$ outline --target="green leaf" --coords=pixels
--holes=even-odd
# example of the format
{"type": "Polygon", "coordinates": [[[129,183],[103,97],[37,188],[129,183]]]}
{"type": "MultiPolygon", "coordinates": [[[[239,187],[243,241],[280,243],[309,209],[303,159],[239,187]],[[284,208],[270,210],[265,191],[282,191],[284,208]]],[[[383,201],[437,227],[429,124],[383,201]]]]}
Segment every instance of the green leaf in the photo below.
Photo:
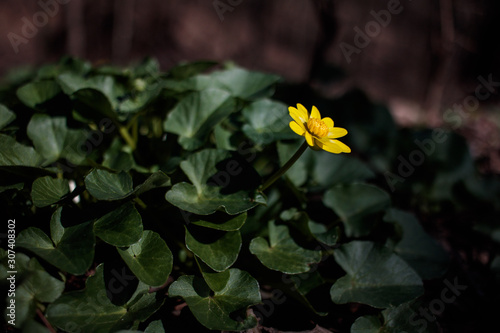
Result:
{"type": "Polygon", "coordinates": [[[170,69],[169,73],[173,78],[178,79],[185,79],[187,78],[203,72],[216,65],[217,65],[217,62],[211,61],[194,61],[196,62],[191,62],[178,65],[170,69]]]}
{"type": "MultiPolygon", "coordinates": [[[[64,289],[64,283],[48,274],[38,262],[35,257],[30,259],[25,255],[21,253],[16,253],[16,280],[15,297],[6,299],[15,299],[15,304],[16,308],[15,317],[16,327],[25,327],[34,316],[37,308],[42,303],[53,302],[60,296],[64,289]]],[[[7,251],[0,249],[0,259],[2,262],[1,267],[5,272],[13,270],[7,268],[7,251]]],[[[6,279],[11,276],[7,272],[6,275],[1,277],[3,281],[11,281],[6,279]]],[[[5,309],[5,314],[9,313],[9,309],[5,309]]],[[[12,318],[6,317],[8,321],[12,318]]]]}
{"type": "Polygon", "coordinates": [[[243,109],[242,113],[247,123],[242,128],[242,129],[246,136],[259,145],[265,145],[278,140],[289,139],[296,138],[296,134],[289,128],[289,123],[291,119],[286,105],[282,103],[268,99],[262,99],[252,103],[243,109]]]}
{"type": "Polygon", "coordinates": [[[330,294],[333,302],[340,304],[351,302],[357,302],[380,308],[391,307],[416,298],[423,293],[423,283],[417,273],[400,258],[386,247],[376,246],[373,242],[363,241],[353,241],[342,246],[334,252],[335,261],[346,271],[347,275],[337,280],[331,288],[330,294]]]}
{"type": "Polygon", "coordinates": [[[135,207],[132,202],[128,202],[123,205],[101,217],[94,224],[94,231],[97,236],[109,244],[116,246],[129,246],[139,241],[143,233],[143,225],[141,216],[135,207]]]}
{"type": "Polygon", "coordinates": [[[417,333],[424,332],[433,333],[439,331],[436,322],[436,318],[431,314],[427,314],[431,319],[423,318],[418,314],[420,309],[422,308],[422,303],[418,301],[411,301],[398,306],[389,308],[382,311],[383,324],[378,317],[372,316],[366,316],[360,317],[355,321],[351,327],[351,333],[399,333],[403,332],[412,333],[417,333]]]}
{"type": "Polygon", "coordinates": [[[398,224],[402,229],[402,239],[395,245],[393,250],[402,258],[424,279],[432,279],[441,277],[446,272],[449,262],[449,257],[442,247],[433,239],[427,234],[414,216],[408,213],[395,209],[389,209],[383,220],[398,224]]]}
{"type": "Polygon", "coordinates": [[[102,92],[98,90],[90,88],[85,88],[76,91],[72,94],[72,98],[74,103],[74,107],[75,111],[85,118],[92,119],[97,121],[101,120],[103,116],[112,120],[117,120],[117,115],[114,111],[113,105],[107,96],[102,92]]]}
{"type": "Polygon", "coordinates": [[[74,164],[79,165],[86,157],[86,153],[82,146],[86,142],[88,133],[84,130],[78,130],[68,129],[66,123],[66,118],[60,117],[51,118],[50,116],[43,114],[34,114],[28,125],[27,130],[28,136],[33,142],[35,149],[46,159],[45,163],[49,164],[56,161],[61,158],[65,158],[74,164]]]}
{"type": "Polygon", "coordinates": [[[245,222],[247,217],[247,213],[245,212],[242,214],[235,216],[228,215],[220,212],[217,212],[211,215],[200,217],[196,220],[191,222],[191,224],[203,227],[224,231],[232,231],[239,230],[243,226],[245,222]]]}
{"type": "Polygon", "coordinates": [[[134,190],[134,194],[138,196],[150,190],[157,188],[166,187],[171,185],[171,181],[169,176],[167,176],[164,172],[160,171],[159,171],[152,173],[143,183],[137,186],[134,190]]]}
{"type": "Polygon", "coordinates": [[[133,189],[132,178],[127,172],[121,172],[117,174],[108,172],[108,171],[98,169],[94,169],[86,176],[84,181],[86,188],[92,196],[99,200],[117,200],[122,199],[130,195],[133,189]]]}
{"type": "Polygon", "coordinates": [[[31,108],[36,109],[37,105],[41,104],[50,100],[61,92],[60,86],[56,82],[52,80],[44,80],[46,81],[31,82],[24,85],[19,88],[16,93],[19,100],[27,106],[31,108]]]}
{"type": "Polygon", "coordinates": [[[107,295],[109,291],[106,288],[104,277],[104,268],[102,264],[96,268],[95,274],[87,279],[86,286],[84,290],[65,293],[53,303],[49,305],[46,312],[46,316],[50,323],[67,332],[102,333],[115,332],[121,329],[129,328],[134,322],[141,322],[145,320],[161,306],[162,301],[157,299],[156,293],[149,293],[147,287],[140,283],[135,293],[129,302],[123,306],[114,305],[110,300],[107,295]]]}
{"type": "Polygon", "coordinates": [[[0,166],[23,166],[36,167],[42,165],[44,158],[40,155],[31,147],[26,146],[19,143],[13,138],[4,134],[0,134],[0,166]]]}
{"type": "Polygon", "coordinates": [[[33,182],[31,194],[34,205],[38,207],[44,207],[55,203],[61,200],[69,191],[69,182],[65,179],[53,178],[49,176],[45,176],[37,179],[33,182]]]}
{"type": "Polygon", "coordinates": [[[340,236],[340,227],[334,227],[329,229],[324,225],[313,221],[309,218],[308,214],[304,212],[299,212],[296,208],[292,208],[285,211],[281,212],[280,217],[282,220],[288,222],[290,226],[300,231],[300,233],[308,239],[314,239],[319,241],[330,246],[332,246],[336,244],[340,236]]]}
{"type": "Polygon", "coordinates": [[[268,223],[269,229],[269,243],[264,238],[260,237],[252,239],[249,249],[252,254],[256,255],[259,260],[268,268],[289,274],[294,274],[303,273],[309,271],[312,264],[320,262],[321,258],[321,252],[303,248],[296,244],[290,235],[288,227],[284,225],[277,225],[272,221],[268,223]]]}
{"type": "Polygon", "coordinates": [[[323,199],[323,203],[328,207],[334,210],[340,217],[345,226],[345,232],[348,237],[359,237],[368,235],[374,226],[377,220],[372,217],[373,214],[383,211],[390,206],[390,197],[386,192],[373,185],[355,183],[347,185],[338,185],[333,187],[326,192],[323,199]]]}
{"type": "Polygon", "coordinates": [[[212,269],[218,272],[224,271],[232,265],[237,259],[242,243],[241,235],[239,231],[231,231],[207,230],[206,228],[194,227],[190,228],[186,227],[186,234],[185,239],[186,247],[195,254],[212,269]]]}
{"type": "Polygon", "coordinates": [[[35,227],[31,227],[20,232],[17,238],[16,245],[27,249],[63,271],[76,275],[80,275],[85,273],[92,263],[94,256],[95,237],[92,228],[92,222],[83,223],[75,226],[64,228],[61,223],[61,207],[52,215],[51,222],[51,233],[55,239],[51,239],[41,230],[35,227]]]}
{"type": "Polygon", "coordinates": [[[261,301],[258,282],[246,272],[232,268],[227,271],[211,277],[212,279],[226,282],[223,285],[219,284],[217,290],[212,290],[213,294],[211,296],[211,290],[205,281],[201,278],[193,276],[182,276],[169,287],[169,296],[172,297],[180,296],[185,300],[191,311],[198,321],[209,329],[214,330],[229,330],[238,331],[248,329],[256,326],[257,322],[255,318],[250,316],[243,319],[243,314],[239,317],[240,321],[233,320],[231,316],[237,312],[243,311],[248,307],[261,301]]]}
{"type": "Polygon", "coordinates": [[[278,82],[281,78],[277,75],[245,70],[241,68],[233,68],[227,70],[215,72],[211,75],[216,81],[216,85],[225,89],[230,92],[234,96],[246,100],[254,100],[265,97],[271,96],[274,92],[274,84],[278,82]]]}
{"type": "MultiPolygon", "coordinates": [[[[170,191],[166,192],[166,200],[180,209],[201,215],[208,215],[213,213],[220,208],[224,208],[227,213],[231,215],[239,214],[248,210],[259,204],[265,203],[265,199],[260,195],[256,193],[255,188],[246,190],[240,188],[240,183],[244,181],[248,181],[255,171],[250,167],[245,169],[245,166],[236,159],[230,158],[230,154],[224,151],[212,149],[206,149],[191,155],[184,161],[180,163],[181,168],[187,176],[193,185],[183,182],[175,184],[170,191]],[[222,170],[218,170],[217,166],[225,165],[222,170]],[[216,186],[219,184],[224,186],[216,186]]],[[[256,187],[260,184],[249,184],[256,187]]]]}
{"type": "Polygon", "coordinates": [[[123,248],[118,248],[118,252],[127,265],[137,278],[146,284],[153,286],[160,286],[164,284],[172,270],[173,258],[172,253],[163,239],[155,232],[146,229],[138,242],[125,249],[123,248]]]}
{"type": "Polygon", "coordinates": [[[0,130],[6,126],[13,121],[16,117],[15,113],[9,110],[5,105],[1,104],[0,105],[0,130]]]}
{"type": "Polygon", "coordinates": [[[165,331],[162,323],[161,320],[158,320],[151,322],[145,330],[144,333],[165,333],[165,331]]]}
{"type": "Polygon", "coordinates": [[[189,94],[179,101],[177,105],[171,110],[166,119],[163,126],[165,131],[179,135],[179,142],[184,149],[191,150],[199,148],[203,143],[208,135],[213,129],[214,126],[224,119],[235,110],[236,106],[234,100],[228,92],[218,89],[208,89],[201,91],[196,91],[189,94]]]}

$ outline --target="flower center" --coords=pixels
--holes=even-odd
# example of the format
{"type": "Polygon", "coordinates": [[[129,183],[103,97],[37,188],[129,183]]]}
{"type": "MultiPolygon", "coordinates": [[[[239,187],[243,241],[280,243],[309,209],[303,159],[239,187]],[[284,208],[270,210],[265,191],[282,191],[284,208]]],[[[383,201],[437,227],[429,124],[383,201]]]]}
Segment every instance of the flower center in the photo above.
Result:
{"type": "Polygon", "coordinates": [[[321,120],[314,118],[310,118],[307,123],[307,127],[310,133],[318,137],[324,137],[328,135],[329,131],[329,129],[327,125],[321,120]]]}

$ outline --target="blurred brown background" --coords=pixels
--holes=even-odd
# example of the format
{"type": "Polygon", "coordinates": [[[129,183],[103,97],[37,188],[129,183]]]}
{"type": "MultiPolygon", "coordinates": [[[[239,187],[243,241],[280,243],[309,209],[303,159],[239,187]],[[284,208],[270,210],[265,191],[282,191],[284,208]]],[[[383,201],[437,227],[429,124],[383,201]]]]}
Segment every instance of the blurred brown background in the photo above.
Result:
{"type": "MultiPolygon", "coordinates": [[[[242,66],[258,70],[278,73],[291,82],[314,84],[326,94],[334,96],[352,87],[358,87],[367,92],[373,99],[387,104],[401,125],[419,125],[443,126],[443,112],[455,104],[461,105],[467,96],[474,96],[479,75],[500,83],[500,44],[498,40],[500,2],[492,0],[469,1],[463,0],[416,1],[406,0],[366,0],[360,1],[336,0],[275,0],[182,0],[160,1],[117,0],[111,1],[81,0],[1,0],[0,5],[0,76],[19,65],[37,65],[56,61],[63,55],[73,55],[99,63],[125,64],[150,56],[157,58],[165,71],[182,61],[206,59],[233,61],[242,66]],[[317,78],[328,75],[333,67],[345,73],[344,79],[319,84],[317,78]]],[[[492,169],[500,171],[500,118],[497,111],[499,88],[481,103],[480,107],[459,130],[470,139],[475,156],[488,156],[492,169]]]]}

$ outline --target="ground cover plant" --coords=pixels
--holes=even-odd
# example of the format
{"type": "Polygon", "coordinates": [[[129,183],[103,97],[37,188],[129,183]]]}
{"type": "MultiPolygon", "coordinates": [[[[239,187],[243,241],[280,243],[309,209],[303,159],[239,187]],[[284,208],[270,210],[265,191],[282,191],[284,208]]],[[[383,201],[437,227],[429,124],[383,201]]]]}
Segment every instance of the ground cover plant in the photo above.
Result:
{"type": "MultiPolygon", "coordinates": [[[[441,332],[455,328],[450,316],[465,313],[488,317],[488,313],[470,305],[478,300],[489,310],[499,295],[494,272],[500,272],[498,249],[499,184],[497,178],[478,173],[464,138],[447,129],[399,129],[385,107],[369,101],[361,91],[352,91],[339,98],[325,98],[309,88],[289,84],[276,75],[251,71],[237,66],[204,61],[181,64],[164,73],[153,58],[126,68],[107,65],[95,66],[79,59],[65,58],[58,63],[9,75],[0,91],[0,193],[4,223],[0,270],[7,331],[42,332],[161,332],[266,330],[269,326],[281,330],[327,330],[343,332],[441,332]],[[452,222],[462,229],[449,229],[454,239],[482,240],[489,257],[481,268],[484,278],[465,273],[457,263],[455,252],[438,242],[435,224],[445,228],[452,222]]],[[[464,319],[460,325],[472,325],[473,319],[464,319]]]]}

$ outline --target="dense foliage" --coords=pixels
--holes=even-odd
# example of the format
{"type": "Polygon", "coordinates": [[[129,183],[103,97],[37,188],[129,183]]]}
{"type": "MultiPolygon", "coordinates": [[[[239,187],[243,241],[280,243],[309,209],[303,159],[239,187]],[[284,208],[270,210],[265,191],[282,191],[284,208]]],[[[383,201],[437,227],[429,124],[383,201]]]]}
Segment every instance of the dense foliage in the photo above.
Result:
{"type": "MultiPolygon", "coordinates": [[[[3,218],[15,220],[15,244],[2,240],[0,277],[4,289],[8,289],[8,271],[17,270],[15,327],[25,332],[49,332],[49,325],[65,332],[147,332],[221,330],[242,330],[261,325],[280,327],[280,321],[301,328],[300,316],[327,328],[356,332],[434,332],[441,326],[433,310],[424,315],[418,309],[425,306],[426,281],[442,281],[450,266],[449,254],[424,229],[414,213],[437,214],[443,211],[459,214],[479,206],[471,223],[477,231],[497,235],[499,181],[478,174],[464,140],[449,130],[398,130],[386,108],[371,103],[360,91],[353,91],[338,99],[327,99],[305,88],[287,84],[277,76],[209,62],[186,63],[162,74],[156,61],[149,58],[135,67],[96,66],[68,57],[57,64],[12,74],[0,91],[0,186],[3,218]],[[309,149],[280,180],[263,193],[257,188],[294,154],[303,142],[289,127],[288,105],[313,105],[350,132],[344,139],[354,152],[347,156],[309,149]],[[15,250],[15,268],[10,260],[15,250]]],[[[461,294],[462,283],[450,277],[444,282],[455,286],[455,299],[461,294]]],[[[491,268],[500,269],[498,257],[491,268]]]]}

